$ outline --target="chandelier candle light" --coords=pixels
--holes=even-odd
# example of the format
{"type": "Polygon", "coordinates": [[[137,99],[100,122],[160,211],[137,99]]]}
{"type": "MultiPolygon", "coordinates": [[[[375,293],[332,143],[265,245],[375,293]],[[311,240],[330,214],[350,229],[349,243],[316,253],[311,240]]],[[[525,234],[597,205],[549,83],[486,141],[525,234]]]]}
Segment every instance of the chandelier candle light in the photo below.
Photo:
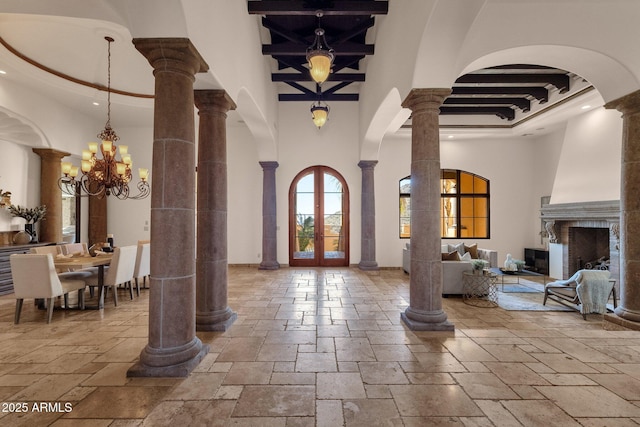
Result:
{"type": "Polygon", "coordinates": [[[108,43],[108,79],[107,92],[108,104],[107,119],[105,127],[97,136],[103,143],[92,142],[88,143],[89,149],[82,151],[81,169],[82,175],[78,177],[79,169],[70,162],[62,162],[62,172],[64,176],[59,179],[58,183],[61,190],[67,194],[75,196],[90,195],[102,198],[106,196],[113,195],[120,199],[144,199],[150,194],[150,187],[148,181],[148,169],[144,168],[139,169],[140,180],[137,185],[139,193],[134,196],[130,194],[129,184],[132,178],[132,159],[128,151],[128,145],[119,145],[120,160],[117,159],[118,149],[115,143],[120,139],[112,128],[110,122],[111,103],[110,98],[111,91],[110,87],[111,73],[111,43],[115,40],[108,36],[104,38],[108,43]],[[101,159],[96,155],[100,149],[101,159]]]}

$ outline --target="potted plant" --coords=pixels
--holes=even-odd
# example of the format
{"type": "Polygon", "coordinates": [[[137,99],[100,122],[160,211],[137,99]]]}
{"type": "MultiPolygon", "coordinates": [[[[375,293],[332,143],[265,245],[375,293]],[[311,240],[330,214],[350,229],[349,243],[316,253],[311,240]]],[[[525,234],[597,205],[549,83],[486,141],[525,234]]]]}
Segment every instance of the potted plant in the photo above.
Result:
{"type": "Polygon", "coordinates": [[[488,263],[484,260],[478,259],[473,259],[471,262],[473,269],[474,274],[480,274],[485,267],[486,263],[488,263]]]}
{"type": "Polygon", "coordinates": [[[520,272],[524,269],[526,262],[522,260],[513,260],[513,263],[516,264],[517,268],[517,271],[520,272]]]}
{"type": "Polygon", "coordinates": [[[26,219],[25,230],[31,237],[31,242],[36,243],[37,241],[37,237],[34,225],[39,221],[45,217],[46,213],[46,205],[38,206],[34,208],[29,208],[23,207],[19,205],[9,205],[9,211],[12,216],[21,218],[26,219]]]}

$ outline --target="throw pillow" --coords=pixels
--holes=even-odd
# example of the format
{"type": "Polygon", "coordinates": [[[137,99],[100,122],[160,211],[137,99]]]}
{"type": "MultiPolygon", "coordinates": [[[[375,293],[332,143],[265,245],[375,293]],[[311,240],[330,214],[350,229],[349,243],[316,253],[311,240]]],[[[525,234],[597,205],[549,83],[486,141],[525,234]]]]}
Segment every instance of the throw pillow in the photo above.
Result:
{"type": "Polygon", "coordinates": [[[477,244],[474,244],[470,246],[464,245],[465,252],[469,252],[471,256],[472,259],[478,259],[477,244]]]}
{"type": "Polygon", "coordinates": [[[471,255],[469,252],[467,252],[462,256],[460,257],[460,261],[468,261],[470,262],[472,260],[471,255]]]}
{"type": "Polygon", "coordinates": [[[460,259],[459,255],[457,251],[453,251],[449,253],[442,253],[442,261],[459,261],[460,259]]]}
{"type": "Polygon", "coordinates": [[[461,257],[466,251],[465,250],[464,243],[460,243],[455,245],[449,244],[447,246],[447,250],[448,252],[457,251],[461,257]]]}

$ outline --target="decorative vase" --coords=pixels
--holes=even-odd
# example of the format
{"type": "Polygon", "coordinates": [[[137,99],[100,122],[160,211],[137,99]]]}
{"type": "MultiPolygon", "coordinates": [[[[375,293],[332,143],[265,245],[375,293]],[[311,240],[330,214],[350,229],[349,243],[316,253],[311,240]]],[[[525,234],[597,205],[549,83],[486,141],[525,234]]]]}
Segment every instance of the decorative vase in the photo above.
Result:
{"type": "Polygon", "coordinates": [[[29,234],[31,238],[30,242],[33,243],[38,243],[37,234],[35,228],[35,224],[31,223],[27,223],[26,225],[25,223],[25,231],[29,234]]]}
{"type": "Polygon", "coordinates": [[[13,243],[15,244],[22,245],[30,243],[32,238],[30,234],[28,232],[24,231],[19,231],[14,235],[13,239],[13,243]]]}

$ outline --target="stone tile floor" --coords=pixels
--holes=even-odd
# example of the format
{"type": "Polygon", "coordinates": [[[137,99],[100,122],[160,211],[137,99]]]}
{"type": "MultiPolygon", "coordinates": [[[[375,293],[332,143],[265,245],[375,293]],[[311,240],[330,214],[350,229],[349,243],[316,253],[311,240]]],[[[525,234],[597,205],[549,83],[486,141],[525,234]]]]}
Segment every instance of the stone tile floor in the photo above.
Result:
{"type": "Polygon", "coordinates": [[[26,301],[21,325],[13,325],[14,299],[6,295],[0,301],[0,426],[343,426],[640,426],[640,331],[603,330],[602,316],[590,315],[585,322],[577,312],[534,312],[472,307],[455,298],[444,299],[444,308],[456,328],[455,332],[411,332],[400,321],[400,313],[409,304],[408,276],[396,269],[365,273],[357,269],[309,269],[283,268],[277,271],[260,271],[254,268],[233,267],[229,269],[229,306],[238,313],[238,320],[227,333],[196,333],[212,350],[188,378],[126,378],[126,372],[147,342],[148,289],[131,302],[123,289],[117,309],[108,300],[103,311],[55,311],[53,324],[46,325],[43,314],[26,301]]]}

